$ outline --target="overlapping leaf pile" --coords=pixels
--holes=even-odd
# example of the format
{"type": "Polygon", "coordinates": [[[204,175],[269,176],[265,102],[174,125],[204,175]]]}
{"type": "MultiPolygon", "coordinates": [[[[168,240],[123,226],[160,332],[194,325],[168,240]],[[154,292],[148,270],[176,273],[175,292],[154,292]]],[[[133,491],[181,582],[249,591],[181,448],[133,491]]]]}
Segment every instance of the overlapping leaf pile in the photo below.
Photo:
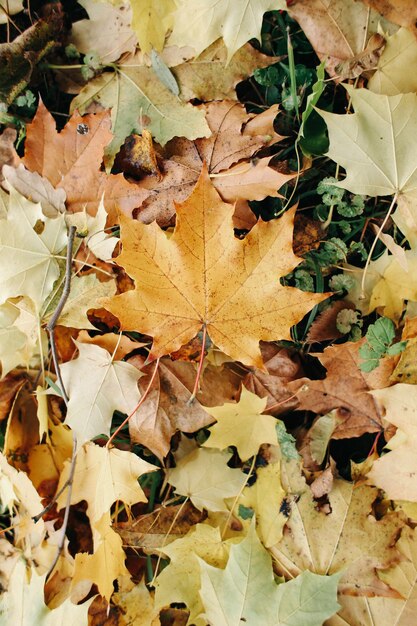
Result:
{"type": "MultiPolygon", "coordinates": [[[[49,62],[57,86],[73,97],[69,119],[59,133],[51,112],[40,99],[17,154],[13,129],[7,127],[1,136],[0,245],[0,413],[3,441],[0,463],[1,584],[0,613],[2,623],[155,625],[160,624],[279,626],[413,624],[417,581],[416,382],[417,106],[415,77],[406,69],[417,59],[415,16],[377,1],[333,0],[326,9],[315,0],[235,2],[204,0],[132,0],[131,5],[81,0],[89,19],[78,19],[66,33],[60,4],[0,51],[0,73],[9,62],[10,84],[1,89],[7,106],[22,97],[47,58],[75,55],[82,63],[49,62]],[[260,36],[264,12],[280,9],[276,24],[297,20],[321,61],[307,97],[295,85],[303,70],[293,63],[291,37],[280,30],[288,55],[265,56],[246,42],[260,36]],[[237,99],[235,85],[256,70],[265,94],[263,111],[251,114],[237,99]],[[334,80],[335,108],[325,99],[324,68],[334,80]],[[301,211],[312,196],[323,227],[301,211]],[[282,58],[289,64],[289,86],[276,84],[282,58]],[[17,59],[32,49],[34,37],[39,44],[29,69],[17,59]],[[325,158],[317,147],[324,136],[322,118],[328,130],[329,146],[325,158]],[[299,126],[285,137],[290,110],[299,126]],[[290,169],[286,154],[298,157],[299,172],[290,169]],[[271,198],[276,210],[262,220],[271,198]],[[281,88],[280,105],[268,101],[281,88]],[[339,235],[352,233],[350,249],[339,235]]],[[[18,16],[23,7],[19,2],[4,9],[18,16]]],[[[13,125],[13,106],[0,121],[13,125]]]]}

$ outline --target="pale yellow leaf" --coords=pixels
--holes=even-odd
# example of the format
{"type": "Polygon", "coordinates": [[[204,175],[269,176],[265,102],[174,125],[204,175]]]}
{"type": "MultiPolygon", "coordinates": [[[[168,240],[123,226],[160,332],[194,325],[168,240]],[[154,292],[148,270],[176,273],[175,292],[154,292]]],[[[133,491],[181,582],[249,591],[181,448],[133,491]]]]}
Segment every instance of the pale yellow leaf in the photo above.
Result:
{"type": "Polygon", "coordinates": [[[386,411],[386,419],[398,428],[397,433],[389,440],[388,447],[392,450],[375,461],[368,475],[369,482],[385,490],[389,498],[417,502],[417,484],[415,478],[417,474],[417,458],[415,452],[417,444],[417,386],[400,383],[387,388],[371,391],[372,394],[386,411]]]}
{"type": "Polygon", "coordinates": [[[184,457],[178,462],[176,467],[169,472],[167,481],[174,486],[177,493],[183,496],[189,497],[194,506],[200,510],[204,508],[210,511],[227,511],[224,499],[236,496],[242,488],[247,478],[239,469],[231,469],[227,464],[231,456],[229,452],[220,452],[216,450],[199,448],[184,457]]]}
{"type": "Polygon", "coordinates": [[[394,95],[417,91],[417,74],[409,69],[413,67],[417,64],[417,41],[414,35],[406,28],[400,28],[398,31],[389,37],[386,42],[386,46],[379,60],[376,71],[369,81],[367,86],[372,92],[388,95],[394,95]]]}
{"type": "Polygon", "coordinates": [[[100,594],[109,601],[114,589],[113,584],[114,580],[120,576],[128,575],[129,573],[125,565],[125,560],[126,556],[122,546],[122,541],[119,535],[112,529],[111,524],[110,513],[106,513],[100,520],[95,523],[93,527],[94,549],[94,554],[82,553],[77,553],[75,557],[75,564],[74,575],[71,587],[75,588],[78,583],[84,580],[88,580],[96,584],[100,594]]]}
{"type": "MultiPolygon", "coordinates": [[[[78,451],[71,495],[71,504],[75,504],[83,500],[87,500],[88,506],[87,513],[92,524],[101,519],[103,515],[109,511],[114,502],[120,499],[127,507],[139,502],[147,502],[146,497],[138,482],[138,477],[146,473],[154,471],[158,468],[143,460],[131,452],[112,448],[101,447],[89,441],[78,451]]],[[[63,486],[68,478],[70,469],[70,462],[67,462],[61,475],[58,490],[63,486]]],[[[65,490],[58,499],[58,508],[66,505],[67,495],[65,490]]]]}
{"type": "Polygon", "coordinates": [[[221,36],[228,50],[227,63],[239,48],[252,38],[260,39],[262,21],[264,13],[270,10],[287,9],[286,3],[282,0],[248,0],[232,3],[228,0],[179,0],[177,10],[174,14],[172,32],[169,38],[169,45],[192,46],[198,55],[221,36]]]}
{"type": "Polygon", "coordinates": [[[267,398],[260,398],[243,387],[239,403],[228,403],[218,407],[206,407],[206,411],[216,419],[217,423],[210,427],[210,437],[204,442],[203,446],[223,450],[230,446],[235,446],[243,462],[258,453],[259,447],[266,443],[274,445],[278,444],[277,436],[275,428],[278,421],[273,416],[261,414],[266,409],[267,398]]]}
{"type": "Polygon", "coordinates": [[[46,218],[42,212],[41,205],[32,203],[11,188],[7,219],[1,220],[0,227],[0,301],[5,302],[9,297],[26,296],[30,297],[38,310],[52,290],[55,281],[59,275],[59,267],[55,255],[63,251],[67,242],[67,235],[64,217],[61,215],[54,219],[46,218]],[[34,229],[35,225],[38,220],[43,223],[43,230],[39,235],[34,229]]]}
{"type": "Polygon", "coordinates": [[[21,626],[67,626],[71,625],[86,626],[88,621],[88,610],[94,598],[88,600],[80,605],[75,605],[69,599],[62,603],[58,608],[50,610],[44,602],[44,588],[46,575],[40,576],[34,571],[29,570],[30,576],[28,576],[28,571],[24,560],[20,559],[16,565],[11,578],[9,591],[2,595],[0,601],[0,621],[4,626],[13,624],[21,626]]]}
{"type": "Polygon", "coordinates": [[[113,413],[116,409],[128,415],[136,406],[140,397],[137,383],[140,373],[134,366],[122,361],[113,361],[111,356],[106,350],[95,345],[76,342],[79,352],[78,358],[61,365],[61,372],[66,391],[69,397],[65,422],[76,433],[79,446],[100,434],[109,435],[113,413]]]}
{"type": "Polygon", "coordinates": [[[200,585],[200,568],[197,556],[211,565],[222,568],[226,565],[231,543],[230,539],[224,542],[221,537],[220,529],[204,524],[197,524],[188,532],[186,536],[171,543],[160,550],[170,559],[169,565],[160,573],[155,582],[155,606],[160,609],[174,602],[183,602],[190,611],[190,623],[196,622],[200,626],[205,622],[196,621],[197,616],[202,612],[203,607],[199,593],[200,585]]]}
{"type": "Polygon", "coordinates": [[[131,0],[133,15],[132,27],[136,33],[139,41],[139,46],[144,52],[148,52],[153,48],[159,51],[163,49],[166,34],[172,23],[172,15],[175,8],[175,1],[173,0],[143,0],[131,0]]]}
{"type": "Polygon", "coordinates": [[[271,463],[264,467],[261,466],[256,469],[256,480],[253,485],[245,487],[241,497],[239,499],[237,503],[255,510],[258,532],[261,540],[265,547],[268,548],[278,543],[282,537],[283,528],[288,519],[281,511],[281,506],[286,494],[281,484],[281,479],[280,462],[275,463],[271,463]]]}

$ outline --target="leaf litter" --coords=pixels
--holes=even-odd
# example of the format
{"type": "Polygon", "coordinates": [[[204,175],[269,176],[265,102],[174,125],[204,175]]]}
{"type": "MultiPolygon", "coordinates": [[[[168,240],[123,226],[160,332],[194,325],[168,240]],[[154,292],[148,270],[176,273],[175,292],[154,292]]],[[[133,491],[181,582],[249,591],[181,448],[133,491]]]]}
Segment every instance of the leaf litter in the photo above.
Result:
{"type": "Polygon", "coordinates": [[[416,111],[415,81],[408,68],[416,55],[414,7],[405,2],[389,8],[384,2],[254,2],[240,3],[138,0],[124,3],[82,1],[79,9],[44,6],[33,24],[21,3],[7,3],[0,54],[2,76],[0,224],[0,427],[1,620],[8,623],[144,624],[283,626],[412,624],[416,576],[416,431],[415,365],[417,284],[414,269],[417,240],[415,135],[416,111]]]}

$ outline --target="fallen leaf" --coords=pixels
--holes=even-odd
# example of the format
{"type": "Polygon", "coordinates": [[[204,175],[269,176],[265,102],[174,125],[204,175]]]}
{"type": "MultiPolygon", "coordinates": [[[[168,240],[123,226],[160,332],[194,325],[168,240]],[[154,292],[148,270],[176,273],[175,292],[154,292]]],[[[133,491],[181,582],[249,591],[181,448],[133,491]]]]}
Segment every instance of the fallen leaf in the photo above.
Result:
{"type": "Polygon", "coordinates": [[[15,322],[19,314],[19,310],[9,302],[0,305],[0,352],[1,374],[2,377],[6,376],[12,369],[19,365],[28,365],[29,361],[26,350],[27,344],[27,337],[23,332],[16,327],[15,322]]]}
{"type": "MultiPolygon", "coordinates": [[[[171,604],[181,602],[185,604],[190,611],[190,622],[195,623],[203,608],[199,592],[200,586],[200,569],[198,557],[213,566],[224,567],[226,564],[231,542],[222,540],[220,529],[204,524],[197,524],[190,529],[186,536],[171,543],[162,549],[164,554],[169,557],[170,562],[167,566],[158,576],[155,581],[155,607],[162,608],[171,604]]],[[[197,625],[202,626],[201,621],[197,625]]]]}
{"type": "MultiPolygon", "coordinates": [[[[118,582],[118,591],[112,595],[112,604],[118,607],[121,612],[122,617],[117,626],[132,624],[136,626],[160,626],[161,623],[159,619],[158,612],[155,608],[154,603],[154,598],[146,586],[144,580],[141,580],[139,584],[133,584],[130,577],[119,577],[118,582]]],[[[107,626],[104,622],[103,626],[107,626]]]]}
{"type": "Polygon", "coordinates": [[[65,423],[75,432],[79,446],[100,434],[109,435],[113,411],[118,410],[128,414],[134,409],[140,398],[137,382],[140,374],[134,366],[121,361],[113,361],[111,356],[106,350],[95,345],[86,345],[76,342],[79,352],[78,358],[61,365],[61,373],[64,385],[69,398],[65,423]]]}
{"type": "Polygon", "coordinates": [[[127,522],[120,522],[113,527],[122,538],[124,546],[128,546],[136,549],[140,549],[149,552],[165,551],[166,546],[180,538],[185,536],[194,527],[205,519],[206,514],[197,510],[189,501],[178,505],[166,506],[157,507],[152,513],[147,513],[140,516],[127,522]]]}
{"type": "Polygon", "coordinates": [[[139,59],[130,55],[115,72],[106,72],[88,82],[71,104],[71,111],[77,110],[83,114],[92,102],[98,102],[105,108],[112,108],[111,114],[113,138],[105,150],[104,159],[106,168],[110,169],[115,156],[127,136],[133,132],[140,133],[145,128],[151,132],[157,142],[163,145],[176,136],[182,136],[191,139],[210,136],[210,131],[204,118],[204,112],[189,104],[181,102],[156,76],[152,69],[141,65],[139,59]]]}
{"type": "Polygon", "coordinates": [[[3,304],[7,299],[19,296],[28,296],[36,306],[38,312],[44,301],[51,292],[55,281],[59,276],[59,267],[55,256],[65,249],[67,242],[67,233],[64,216],[60,215],[54,219],[45,217],[42,212],[41,205],[32,203],[11,188],[7,218],[1,221],[0,244],[0,266],[1,270],[0,285],[0,300],[3,304]],[[42,222],[44,226],[42,231],[38,234],[34,228],[38,221],[42,222]]]}
{"type": "Polygon", "coordinates": [[[107,176],[100,168],[105,147],[112,139],[113,135],[110,131],[110,117],[108,112],[87,115],[83,117],[77,113],[73,114],[64,129],[58,133],[52,116],[41,102],[31,123],[26,126],[27,132],[23,162],[28,169],[37,172],[48,179],[54,187],[65,190],[67,198],[67,208],[71,213],[85,209],[91,214],[95,216],[102,194],[111,224],[117,223],[119,212],[131,215],[133,209],[138,206],[148,196],[147,192],[126,181],[122,174],[107,176]]]}
{"type": "Polygon", "coordinates": [[[141,207],[138,217],[141,221],[148,223],[156,219],[161,226],[169,224],[175,214],[173,201],[177,202],[185,200],[191,192],[197,181],[204,163],[207,167],[213,184],[224,200],[232,202],[239,200],[261,200],[267,195],[279,197],[278,189],[287,181],[294,178],[295,174],[282,174],[269,167],[270,157],[263,157],[258,160],[250,161],[259,149],[282,139],[273,129],[273,122],[279,110],[276,105],[256,116],[247,114],[243,106],[233,101],[224,101],[199,105],[198,109],[204,112],[211,134],[208,139],[198,139],[193,142],[183,138],[176,138],[169,142],[165,149],[165,159],[162,164],[163,176],[159,182],[152,177],[146,177],[138,183],[151,193],[141,207]]]}
{"type": "Polygon", "coordinates": [[[77,21],[72,25],[70,41],[81,53],[85,54],[94,50],[98,55],[103,65],[117,61],[123,53],[134,52],[137,42],[137,38],[131,27],[132,17],[132,7],[127,3],[121,3],[115,6],[107,2],[94,2],[94,0],[80,0],[79,4],[86,10],[89,18],[77,21]]]}
{"type": "Polygon", "coordinates": [[[355,89],[347,85],[345,86],[355,111],[354,115],[338,115],[319,110],[316,111],[324,118],[329,132],[330,146],[327,155],[346,169],[346,177],[335,185],[356,194],[375,196],[398,195],[415,198],[417,193],[417,167],[414,144],[409,137],[414,137],[417,131],[417,95],[409,93],[392,96],[377,94],[365,89],[355,89]]]}
{"type": "Polygon", "coordinates": [[[4,176],[2,169],[4,165],[8,165],[15,169],[19,163],[19,157],[15,149],[14,144],[17,137],[17,133],[15,129],[11,128],[5,128],[3,132],[0,135],[0,182],[3,181],[4,176]]]}
{"type": "Polygon", "coordinates": [[[289,327],[300,319],[314,304],[324,299],[328,295],[305,293],[293,288],[281,286],[278,279],[296,266],[301,261],[293,254],[291,227],[294,211],[287,212],[280,220],[258,223],[242,242],[234,237],[231,222],[233,207],[222,202],[211,184],[205,168],[194,191],[187,201],[177,206],[177,226],[170,240],[155,223],[150,225],[122,220],[122,233],[123,251],[117,260],[141,287],[102,302],[104,307],[119,318],[123,328],[154,335],[154,341],[150,355],[152,359],[177,350],[195,336],[205,326],[212,340],[224,353],[249,365],[264,367],[258,345],[259,340],[290,338],[289,327]],[[153,258],[148,252],[154,249],[153,258]]]}
{"type": "Polygon", "coordinates": [[[165,36],[172,23],[172,15],[175,8],[175,4],[174,0],[160,0],[156,3],[152,0],[142,0],[139,2],[132,2],[133,17],[132,26],[138,37],[140,49],[147,53],[154,47],[157,51],[162,50],[164,46],[165,36]]]}
{"type": "Polygon", "coordinates": [[[271,558],[260,542],[253,524],[249,528],[248,535],[239,544],[231,546],[229,559],[225,569],[218,569],[199,558],[201,573],[201,589],[200,593],[204,607],[204,615],[211,625],[224,626],[241,622],[252,624],[261,623],[282,626],[302,619],[303,626],[321,626],[324,620],[338,610],[337,595],[337,586],[340,575],[329,577],[318,576],[306,571],[294,580],[277,586],[274,580],[271,558]]]}
{"type": "Polygon", "coordinates": [[[337,315],[343,310],[347,309],[354,310],[355,308],[354,304],[345,300],[332,301],[330,306],[320,313],[315,319],[311,325],[306,338],[309,343],[318,343],[340,338],[344,335],[337,329],[337,315]]]}
{"type": "Polygon", "coordinates": [[[230,99],[237,99],[235,88],[237,83],[249,77],[254,70],[266,67],[278,61],[277,57],[266,56],[258,51],[249,44],[242,46],[233,56],[227,65],[227,50],[222,40],[219,39],[202,52],[197,58],[189,60],[183,63],[173,65],[169,64],[180,88],[180,97],[186,101],[196,98],[203,101],[230,99]]]}
{"type": "MultiPolygon", "coordinates": [[[[191,396],[190,391],[176,374],[176,370],[172,368],[169,360],[162,359],[159,363],[157,374],[145,400],[129,421],[129,432],[132,442],[139,443],[145,446],[161,459],[168,454],[172,437],[177,430],[188,433],[196,431],[213,422],[212,417],[197,399],[189,405],[187,404],[191,396]]],[[[139,385],[142,395],[148,386],[156,364],[152,364],[141,370],[142,376],[139,385]]],[[[144,360],[134,356],[129,362],[133,364],[139,363],[141,368],[144,360]]],[[[176,368],[180,373],[182,368],[176,368]]],[[[195,378],[196,371],[192,369],[195,378]]]]}
{"type": "Polygon", "coordinates": [[[261,445],[266,444],[278,445],[277,434],[275,429],[277,420],[270,415],[261,415],[266,409],[267,400],[260,398],[243,387],[239,402],[235,404],[226,403],[222,406],[206,408],[207,412],[217,420],[215,424],[209,428],[210,434],[208,439],[203,443],[203,447],[215,448],[223,450],[230,446],[236,446],[240,458],[243,462],[257,454],[261,445]]]}
{"type": "Polygon", "coordinates": [[[224,499],[236,496],[243,487],[248,478],[238,469],[233,469],[227,466],[231,454],[227,452],[221,452],[216,450],[199,448],[181,459],[174,469],[170,470],[168,476],[168,482],[173,485],[177,494],[188,497],[198,510],[205,509],[209,511],[228,511],[224,499]]]}
{"type": "MultiPolygon", "coordinates": [[[[112,280],[104,282],[100,282],[94,274],[82,276],[73,276],[71,282],[71,290],[64,309],[58,320],[58,324],[74,328],[91,329],[95,329],[88,319],[87,315],[87,311],[96,307],[101,297],[109,297],[115,293],[116,289],[115,282],[112,280]]],[[[58,299],[59,292],[53,300],[48,304],[48,308],[43,316],[43,321],[48,322],[55,311],[58,299]]]]}
{"type": "Polygon", "coordinates": [[[413,92],[417,92],[417,81],[414,73],[408,70],[417,62],[417,42],[415,37],[410,31],[405,28],[401,28],[387,39],[385,48],[379,60],[376,71],[368,82],[367,88],[374,92],[391,96],[403,93],[413,92]]]}
{"type": "Polygon", "coordinates": [[[58,214],[65,212],[65,206],[66,194],[64,189],[54,189],[48,179],[41,176],[36,172],[29,172],[21,162],[16,166],[5,165],[3,168],[3,173],[5,180],[2,186],[12,187],[19,193],[34,202],[41,204],[44,215],[51,218],[57,217],[58,214]]]}
{"type": "Polygon", "coordinates": [[[192,46],[198,55],[220,37],[222,37],[227,48],[227,64],[231,59],[236,51],[252,38],[260,39],[261,26],[263,14],[268,10],[287,9],[285,2],[281,0],[259,0],[249,0],[243,4],[238,4],[231,6],[227,0],[216,1],[212,0],[182,0],[174,14],[172,32],[168,40],[170,45],[192,46]]]}
{"type": "Polygon", "coordinates": [[[277,544],[281,540],[284,526],[287,521],[287,517],[282,510],[282,503],[286,495],[281,483],[281,463],[278,461],[269,464],[264,467],[260,466],[256,468],[256,480],[253,485],[245,487],[238,501],[238,506],[242,505],[251,509],[255,512],[258,533],[263,545],[267,548],[277,544]]]}
{"type": "Polygon", "coordinates": [[[106,232],[106,224],[108,217],[102,196],[97,211],[94,217],[88,214],[85,208],[82,212],[78,212],[74,214],[66,216],[67,224],[76,226],[78,236],[82,236],[86,237],[87,246],[95,256],[98,259],[105,261],[110,261],[115,247],[119,241],[118,237],[110,235],[106,232]]]}
{"type": "Polygon", "coordinates": [[[416,405],[417,399],[417,388],[413,385],[400,383],[388,388],[376,390],[371,393],[386,412],[385,419],[399,428],[396,433],[389,441],[387,446],[391,451],[375,461],[368,475],[369,482],[376,485],[385,490],[389,498],[417,502],[417,491],[415,477],[417,470],[415,451],[417,436],[416,405]]]}
{"type": "MultiPolygon", "coordinates": [[[[377,12],[371,11],[360,2],[352,0],[294,0],[288,9],[290,14],[300,25],[321,61],[326,61],[326,71],[332,76],[337,75],[336,65],[351,61],[365,49],[369,37],[375,33],[382,18],[377,12]]],[[[387,23],[384,21],[383,28],[387,29],[387,23]]]]}
{"type": "Polygon", "coordinates": [[[298,408],[302,410],[310,410],[323,415],[336,409],[335,416],[338,423],[331,437],[335,439],[358,437],[367,432],[378,432],[382,430],[381,413],[370,392],[371,389],[387,386],[393,363],[382,362],[379,368],[370,373],[363,372],[359,367],[359,349],[364,340],[357,342],[350,342],[326,348],[322,354],[316,355],[327,370],[326,378],[319,380],[312,380],[305,378],[288,383],[288,388],[298,394],[299,402],[298,408]],[[304,385],[308,385],[308,389],[301,391],[304,385]]]}
{"type": "Polygon", "coordinates": [[[72,579],[71,588],[73,589],[82,581],[86,580],[96,584],[100,594],[109,601],[114,589],[113,582],[120,576],[127,576],[129,573],[125,565],[125,553],[123,549],[121,539],[117,533],[112,529],[110,515],[108,511],[101,519],[94,524],[94,553],[90,554],[82,552],[75,555],[75,563],[74,574],[72,579]]]}
{"type": "MultiPolygon", "coordinates": [[[[157,467],[143,460],[133,453],[113,448],[100,447],[92,442],[88,442],[78,451],[71,495],[71,505],[86,499],[88,505],[87,513],[92,526],[105,515],[117,500],[122,501],[128,508],[135,503],[148,501],[138,482],[138,477],[149,472],[155,471],[157,467]]],[[[61,473],[60,480],[57,490],[58,493],[68,479],[70,472],[70,460],[61,473]]],[[[57,500],[58,508],[65,507],[68,494],[64,491],[57,500]]]]}
{"type": "Polygon", "coordinates": [[[263,369],[254,368],[244,378],[243,383],[248,390],[262,398],[267,398],[267,402],[265,411],[277,416],[295,408],[299,401],[294,397],[290,400],[291,393],[287,388],[287,383],[293,380],[300,378],[304,373],[298,353],[285,348],[280,348],[272,343],[260,342],[260,347],[264,365],[263,369]]]}
{"type": "Polygon", "coordinates": [[[47,607],[44,601],[44,588],[46,575],[40,576],[32,569],[30,569],[30,580],[28,576],[27,566],[23,558],[16,563],[10,581],[10,589],[7,593],[3,593],[0,598],[0,618],[9,624],[13,623],[27,625],[36,623],[37,626],[66,626],[70,624],[86,624],[88,618],[87,614],[93,598],[80,605],[73,604],[70,600],[66,600],[58,608],[51,610],[47,607]]]}
{"type": "Polygon", "coordinates": [[[395,0],[395,2],[388,0],[364,0],[364,3],[377,11],[387,19],[396,24],[407,27],[416,35],[417,33],[416,23],[417,19],[417,8],[413,0],[395,0]]]}
{"type": "Polygon", "coordinates": [[[359,487],[340,479],[335,479],[332,490],[328,496],[330,512],[327,514],[318,509],[310,491],[300,474],[298,461],[285,463],[281,477],[284,489],[289,493],[295,493],[300,497],[292,504],[290,517],[284,530],[284,536],[281,542],[270,549],[278,571],[284,575],[296,576],[305,570],[320,574],[330,574],[342,571],[339,587],[339,593],[352,595],[369,596],[380,595],[390,597],[398,597],[398,592],[392,590],[378,578],[377,571],[384,569],[400,561],[400,555],[394,544],[398,531],[404,525],[404,515],[397,513],[390,513],[377,520],[372,514],[372,505],[378,495],[378,490],[365,485],[359,487]]]}

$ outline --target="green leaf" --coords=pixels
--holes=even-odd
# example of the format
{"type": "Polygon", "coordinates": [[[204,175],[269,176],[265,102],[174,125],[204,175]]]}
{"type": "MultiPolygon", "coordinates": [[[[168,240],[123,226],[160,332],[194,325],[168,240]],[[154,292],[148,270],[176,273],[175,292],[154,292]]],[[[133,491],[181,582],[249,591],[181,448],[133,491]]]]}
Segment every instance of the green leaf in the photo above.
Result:
{"type": "Polygon", "coordinates": [[[106,148],[104,160],[107,169],[111,168],[115,156],[127,136],[133,132],[141,133],[144,128],[148,129],[159,144],[164,145],[175,136],[185,137],[190,140],[211,135],[205,117],[204,111],[187,103],[181,102],[156,76],[155,72],[150,68],[139,65],[138,57],[131,57],[129,61],[117,67],[115,72],[106,72],[89,82],[72,102],[71,110],[77,109],[82,115],[92,102],[98,102],[105,108],[111,108],[112,130],[114,138],[106,148]]]}
{"type": "MultiPolygon", "coordinates": [[[[366,343],[360,347],[359,354],[364,361],[360,364],[361,371],[369,372],[378,367],[380,359],[387,354],[397,354],[403,350],[405,346],[397,348],[391,347],[394,351],[389,352],[390,345],[395,337],[395,329],[394,324],[391,319],[385,317],[381,317],[374,324],[370,325],[366,334],[366,343]]],[[[398,342],[402,344],[407,342],[398,342]]]]}
{"type": "Polygon", "coordinates": [[[329,577],[317,575],[306,571],[290,582],[277,585],[274,579],[271,557],[262,545],[257,535],[253,521],[247,535],[239,544],[232,545],[228,562],[224,570],[213,567],[200,558],[201,582],[200,594],[205,610],[204,614],[209,624],[217,626],[236,626],[244,623],[247,626],[258,626],[262,624],[270,626],[319,626],[339,609],[337,601],[337,587],[341,572],[329,577]]]}

